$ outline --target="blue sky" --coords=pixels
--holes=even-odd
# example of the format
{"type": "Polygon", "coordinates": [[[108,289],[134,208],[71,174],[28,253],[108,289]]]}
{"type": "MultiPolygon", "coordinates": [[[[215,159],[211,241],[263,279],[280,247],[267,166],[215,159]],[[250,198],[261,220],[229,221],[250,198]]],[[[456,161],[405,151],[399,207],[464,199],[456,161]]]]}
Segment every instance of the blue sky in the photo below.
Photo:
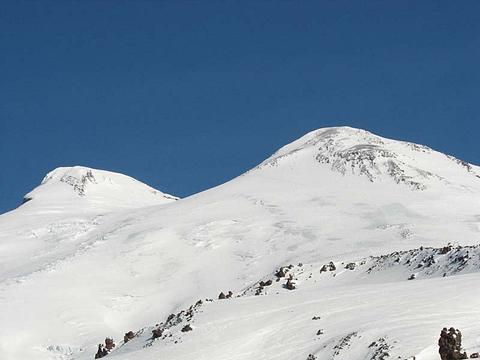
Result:
{"type": "Polygon", "coordinates": [[[0,213],[16,207],[24,194],[38,184],[47,172],[59,166],[83,165],[126,173],[157,188],[183,197],[229,180],[260,162],[278,148],[313,129],[327,126],[346,125],[367,129],[383,136],[422,143],[479,165],[480,95],[480,1],[223,1],[219,2],[197,1],[1,1],[0,17],[0,213]]]}

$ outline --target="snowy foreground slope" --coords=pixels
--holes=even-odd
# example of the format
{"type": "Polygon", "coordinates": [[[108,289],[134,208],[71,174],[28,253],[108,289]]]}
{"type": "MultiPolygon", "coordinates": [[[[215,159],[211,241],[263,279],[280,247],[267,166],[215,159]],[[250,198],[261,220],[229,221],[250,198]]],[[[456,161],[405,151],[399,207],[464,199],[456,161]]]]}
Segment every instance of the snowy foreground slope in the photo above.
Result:
{"type": "Polygon", "coordinates": [[[0,218],[0,359],[93,359],[98,346],[107,336],[115,339],[117,347],[105,358],[120,359],[266,359],[305,360],[311,353],[318,359],[379,359],[394,358],[439,359],[436,343],[442,326],[455,326],[463,331],[463,346],[469,354],[480,350],[480,168],[419,145],[385,139],[359,129],[345,128],[319,129],[288,145],[245,174],[221,186],[181,200],[119,174],[79,167],[57,169],[46,176],[42,184],[26,196],[27,203],[0,218]],[[233,293],[230,299],[217,300],[219,292],[233,293]],[[123,335],[130,330],[135,336],[123,345],[123,335]],[[294,289],[287,289],[289,275],[294,289]],[[158,337],[152,340],[153,329],[158,337]]]}

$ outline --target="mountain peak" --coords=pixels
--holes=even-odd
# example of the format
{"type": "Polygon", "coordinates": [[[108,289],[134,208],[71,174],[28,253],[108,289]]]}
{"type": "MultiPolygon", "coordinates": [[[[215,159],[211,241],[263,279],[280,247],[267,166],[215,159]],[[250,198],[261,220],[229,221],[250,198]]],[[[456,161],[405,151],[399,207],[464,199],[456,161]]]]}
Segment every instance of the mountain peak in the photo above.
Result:
{"type": "Polygon", "coordinates": [[[109,208],[138,207],[170,202],[179,199],[171,195],[163,193],[131,177],[118,173],[81,166],[59,167],[48,173],[43,179],[40,185],[24,197],[24,202],[31,202],[41,206],[56,207],[80,206],[109,208]]]}
{"type": "Polygon", "coordinates": [[[364,130],[345,126],[341,127],[322,128],[308,133],[297,140],[283,147],[261,164],[259,168],[270,166],[275,167],[287,162],[290,167],[299,162],[311,162],[312,165],[325,167],[344,176],[351,175],[356,175],[367,178],[371,182],[383,182],[392,180],[396,183],[406,185],[414,190],[423,190],[439,184],[451,184],[456,182],[460,174],[465,176],[467,183],[473,182],[479,185],[480,171],[477,167],[455,158],[436,151],[426,146],[408,142],[388,139],[364,130]]]}

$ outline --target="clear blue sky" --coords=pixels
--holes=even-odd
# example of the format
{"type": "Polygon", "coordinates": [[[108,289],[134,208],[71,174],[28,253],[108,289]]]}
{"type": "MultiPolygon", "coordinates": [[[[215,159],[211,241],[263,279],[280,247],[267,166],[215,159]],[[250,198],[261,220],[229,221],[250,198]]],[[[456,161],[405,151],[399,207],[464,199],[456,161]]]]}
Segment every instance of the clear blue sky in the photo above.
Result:
{"type": "Polygon", "coordinates": [[[38,184],[47,172],[58,166],[83,165],[126,173],[160,189],[183,197],[224,182],[254,166],[284,144],[315,128],[339,125],[348,125],[367,129],[380,135],[422,143],[474,163],[480,163],[480,20],[480,1],[224,1],[220,2],[192,1],[9,1],[3,0],[0,7],[0,212],[16,207],[24,194],[38,184]]]}

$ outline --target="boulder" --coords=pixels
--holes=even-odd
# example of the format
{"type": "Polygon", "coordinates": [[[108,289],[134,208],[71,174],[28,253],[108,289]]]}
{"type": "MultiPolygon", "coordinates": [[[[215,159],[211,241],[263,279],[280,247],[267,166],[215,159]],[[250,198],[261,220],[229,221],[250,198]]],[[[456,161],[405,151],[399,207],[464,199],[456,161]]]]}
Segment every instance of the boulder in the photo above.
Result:
{"type": "Polygon", "coordinates": [[[275,275],[277,278],[281,278],[286,276],[286,271],[287,273],[288,269],[286,269],[283,267],[281,267],[275,274],[275,275]]]}
{"type": "Polygon", "coordinates": [[[285,288],[289,290],[294,290],[296,288],[294,283],[292,279],[288,279],[285,285],[285,288]]]}
{"type": "Polygon", "coordinates": [[[181,330],[182,332],[186,332],[191,331],[194,329],[189,325],[191,324],[188,324],[184,326],[181,330]]]}
{"type": "Polygon", "coordinates": [[[264,282],[265,281],[260,281],[259,285],[262,287],[273,285],[271,284],[273,283],[271,279],[268,280],[264,282]]]}
{"type": "Polygon", "coordinates": [[[112,338],[108,338],[108,336],[105,340],[105,349],[106,347],[107,351],[111,351],[115,346],[114,340],[112,338]]]}
{"type": "Polygon", "coordinates": [[[95,359],[99,359],[104,357],[104,356],[108,355],[108,351],[107,350],[102,343],[98,345],[98,350],[95,356],[95,359]]]}
{"type": "Polygon", "coordinates": [[[320,268],[320,273],[328,271],[335,271],[336,269],[336,268],[335,264],[331,261],[327,264],[323,265],[321,269],[320,268]]]}
{"type": "Polygon", "coordinates": [[[451,327],[450,329],[444,328],[442,330],[438,342],[439,348],[439,352],[441,360],[453,360],[466,359],[467,355],[465,352],[461,353],[461,343],[462,335],[460,331],[451,327]]]}
{"type": "Polygon", "coordinates": [[[131,340],[135,337],[135,333],[134,335],[133,331],[128,331],[130,332],[125,333],[124,338],[124,343],[126,343],[131,340]]]}
{"type": "Polygon", "coordinates": [[[152,331],[152,339],[155,339],[161,337],[163,333],[163,330],[158,328],[152,331]]]}

